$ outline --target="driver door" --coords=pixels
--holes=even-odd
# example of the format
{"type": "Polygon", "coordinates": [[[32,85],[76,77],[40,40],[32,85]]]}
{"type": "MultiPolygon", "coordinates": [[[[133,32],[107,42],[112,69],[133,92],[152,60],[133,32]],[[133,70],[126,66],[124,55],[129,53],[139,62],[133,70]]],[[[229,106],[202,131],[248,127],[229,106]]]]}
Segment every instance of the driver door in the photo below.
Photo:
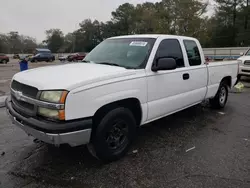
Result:
{"type": "Polygon", "coordinates": [[[188,83],[189,77],[189,73],[186,68],[183,53],[184,48],[179,40],[175,38],[169,38],[161,41],[157,50],[153,65],[153,67],[158,57],[174,58],[177,64],[177,68],[174,70],[166,70],[154,72],[150,71],[147,76],[148,84],[148,121],[152,121],[152,120],[160,118],[184,108],[190,105],[190,101],[192,101],[195,96],[190,93],[190,87],[188,83]]]}

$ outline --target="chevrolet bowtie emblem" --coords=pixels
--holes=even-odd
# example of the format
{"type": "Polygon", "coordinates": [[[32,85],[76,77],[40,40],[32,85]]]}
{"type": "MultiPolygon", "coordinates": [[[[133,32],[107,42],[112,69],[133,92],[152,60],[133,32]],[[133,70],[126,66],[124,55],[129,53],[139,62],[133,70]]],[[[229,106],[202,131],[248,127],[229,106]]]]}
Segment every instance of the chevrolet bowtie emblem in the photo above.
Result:
{"type": "Polygon", "coordinates": [[[21,100],[22,96],[23,96],[22,92],[18,91],[16,91],[15,94],[15,96],[17,100],[21,100]]]}

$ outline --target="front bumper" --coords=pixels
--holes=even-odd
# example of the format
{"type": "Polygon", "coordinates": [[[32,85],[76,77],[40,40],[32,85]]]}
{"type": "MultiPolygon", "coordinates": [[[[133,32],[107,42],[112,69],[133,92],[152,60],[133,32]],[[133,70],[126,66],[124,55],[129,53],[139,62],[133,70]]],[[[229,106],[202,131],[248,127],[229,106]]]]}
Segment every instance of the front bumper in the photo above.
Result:
{"type": "Polygon", "coordinates": [[[47,122],[39,120],[32,118],[27,118],[21,115],[15,111],[12,107],[11,100],[9,96],[5,101],[7,113],[14,124],[26,132],[29,136],[33,136],[33,137],[46,143],[55,145],[68,144],[73,147],[81,145],[88,144],[90,140],[92,127],[92,119],[90,118],[82,120],[72,121],[63,123],[47,122]]]}
{"type": "Polygon", "coordinates": [[[250,66],[240,66],[239,69],[239,75],[248,76],[250,76],[250,66]]]}

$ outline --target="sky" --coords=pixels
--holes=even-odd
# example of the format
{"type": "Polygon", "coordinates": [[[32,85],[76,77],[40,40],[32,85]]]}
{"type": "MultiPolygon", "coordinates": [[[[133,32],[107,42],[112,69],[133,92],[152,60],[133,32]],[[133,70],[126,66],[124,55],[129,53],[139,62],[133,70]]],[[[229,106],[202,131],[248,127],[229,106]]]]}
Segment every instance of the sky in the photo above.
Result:
{"type": "MultiPolygon", "coordinates": [[[[79,23],[85,19],[89,18],[93,20],[96,19],[100,21],[108,21],[111,17],[111,12],[115,10],[120,5],[127,2],[129,3],[136,4],[146,2],[156,2],[161,0],[0,0],[1,13],[0,20],[0,33],[7,33],[11,31],[17,31],[21,34],[30,36],[36,38],[38,42],[42,42],[45,38],[45,31],[54,28],[58,28],[62,30],[65,34],[73,31],[79,28],[79,23]]],[[[214,7],[207,7],[211,10],[214,7]]],[[[213,5],[213,0],[209,0],[210,3],[211,1],[213,5]]],[[[206,1],[208,0],[201,0],[206,1]]]]}
{"type": "MultiPolygon", "coordinates": [[[[71,32],[77,29],[80,22],[88,18],[92,19],[96,19],[100,21],[108,21],[111,17],[111,12],[117,8],[121,4],[128,2],[134,4],[142,3],[146,0],[0,0],[1,11],[0,22],[0,33],[7,33],[11,31],[17,31],[21,34],[27,35],[36,38],[38,42],[40,42],[45,39],[45,30],[53,28],[59,28],[65,33],[71,32]]],[[[147,2],[155,2],[160,0],[147,0],[147,2]]]]}

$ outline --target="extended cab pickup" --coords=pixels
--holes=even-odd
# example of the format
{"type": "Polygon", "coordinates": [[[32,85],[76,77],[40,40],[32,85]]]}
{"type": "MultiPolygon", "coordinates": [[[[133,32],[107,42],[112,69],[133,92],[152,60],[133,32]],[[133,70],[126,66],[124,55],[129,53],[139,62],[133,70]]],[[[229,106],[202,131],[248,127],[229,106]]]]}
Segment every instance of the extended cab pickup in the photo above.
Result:
{"type": "Polygon", "coordinates": [[[39,68],[18,73],[13,77],[11,85],[11,95],[6,101],[7,112],[14,123],[30,135],[44,142],[55,145],[66,144],[73,146],[87,144],[91,153],[103,161],[110,161],[118,159],[126,153],[136,135],[137,127],[200,103],[205,99],[210,99],[211,106],[217,108],[223,108],[227,101],[229,88],[233,87],[237,79],[238,69],[238,63],[233,61],[206,64],[201,46],[198,40],[188,37],[165,35],[134,35],[110,38],[104,41],[91,51],[81,63],[76,63],[39,68]]]}

